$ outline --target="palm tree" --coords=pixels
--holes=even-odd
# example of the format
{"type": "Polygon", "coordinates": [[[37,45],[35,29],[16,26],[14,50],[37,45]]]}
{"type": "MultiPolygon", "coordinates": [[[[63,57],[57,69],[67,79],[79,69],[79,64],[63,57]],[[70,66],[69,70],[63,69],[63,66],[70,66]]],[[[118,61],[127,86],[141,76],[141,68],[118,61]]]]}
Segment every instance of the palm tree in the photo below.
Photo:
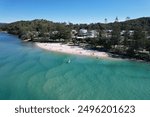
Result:
{"type": "Polygon", "coordinates": [[[130,20],[130,17],[126,17],[126,21],[130,20]]]}
{"type": "Polygon", "coordinates": [[[108,21],[106,17],[105,19],[105,24],[107,24],[107,20],[108,21]]]}
{"type": "Polygon", "coordinates": [[[116,16],[115,22],[119,22],[118,16],[117,18],[116,16]]]}

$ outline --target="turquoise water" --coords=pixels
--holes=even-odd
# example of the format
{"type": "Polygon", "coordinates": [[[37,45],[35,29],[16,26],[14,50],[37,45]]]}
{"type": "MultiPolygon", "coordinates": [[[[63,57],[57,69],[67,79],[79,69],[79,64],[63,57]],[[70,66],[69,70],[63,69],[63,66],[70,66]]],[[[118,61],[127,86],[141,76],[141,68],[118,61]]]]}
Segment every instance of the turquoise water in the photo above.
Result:
{"type": "Polygon", "coordinates": [[[71,55],[52,52],[46,51],[36,47],[33,43],[22,42],[15,36],[4,33],[0,33],[0,99],[48,99],[52,100],[54,99],[58,100],[63,99],[91,99],[95,100],[100,99],[114,99],[118,100],[123,99],[150,99],[150,64],[148,63],[131,61],[123,60],[111,60],[97,59],[88,57],[71,55]],[[68,59],[72,59],[70,64],[65,63],[68,59]]]}

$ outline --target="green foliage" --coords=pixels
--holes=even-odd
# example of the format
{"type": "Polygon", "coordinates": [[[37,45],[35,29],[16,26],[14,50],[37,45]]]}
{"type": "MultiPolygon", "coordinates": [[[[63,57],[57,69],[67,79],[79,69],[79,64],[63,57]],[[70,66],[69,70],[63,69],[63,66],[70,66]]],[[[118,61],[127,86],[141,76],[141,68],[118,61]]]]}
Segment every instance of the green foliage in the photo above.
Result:
{"type": "Polygon", "coordinates": [[[80,29],[95,30],[99,32],[99,36],[96,38],[84,40],[81,41],[88,44],[89,44],[93,47],[97,47],[97,46],[105,48],[108,51],[119,54],[124,55],[130,56],[131,57],[144,58],[148,59],[149,55],[150,56],[149,52],[147,55],[147,51],[149,51],[150,53],[150,19],[149,17],[147,18],[141,18],[133,20],[128,20],[124,22],[120,22],[108,23],[103,24],[103,23],[80,24],[76,24],[68,23],[70,24],[62,23],[56,23],[49,21],[41,19],[42,20],[24,21],[20,21],[8,24],[2,25],[0,26],[0,30],[4,31],[8,31],[8,33],[11,33],[19,36],[21,39],[26,40],[45,42],[53,42],[57,41],[62,42],[66,42],[73,41],[74,45],[81,42],[79,40],[71,39],[71,31],[72,29],[77,31],[77,33],[80,29]],[[105,34],[107,30],[113,30],[111,34],[111,36],[106,36],[105,34]],[[122,35],[120,35],[120,34],[123,29],[126,32],[122,35]],[[131,35],[130,33],[131,29],[134,33],[131,35]]]}
{"type": "Polygon", "coordinates": [[[143,30],[138,28],[138,30],[137,28],[134,32],[133,39],[133,46],[135,50],[138,50],[143,48],[144,50],[145,46],[146,38],[144,33],[143,30]]]}
{"type": "Polygon", "coordinates": [[[44,20],[43,19],[41,20],[25,21],[20,21],[9,24],[4,27],[3,26],[3,30],[7,30],[9,33],[17,35],[22,39],[28,39],[30,38],[31,40],[38,41],[38,40],[43,42],[44,41],[49,41],[51,37],[52,39],[53,37],[55,38],[51,40],[62,39],[64,39],[66,41],[70,39],[71,37],[70,33],[71,31],[69,27],[66,26],[68,25],[61,23],[54,23],[50,21],[44,20]],[[58,31],[57,35],[52,33],[55,32],[58,31]]]}
{"type": "Polygon", "coordinates": [[[57,24],[56,30],[58,31],[58,38],[61,39],[65,39],[65,42],[68,42],[71,38],[71,30],[64,24],[57,24]]]}
{"type": "Polygon", "coordinates": [[[118,22],[115,22],[112,29],[113,30],[112,33],[112,45],[118,45],[120,41],[120,31],[121,33],[120,27],[118,22]]]}
{"type": "Polygon", "coordinates": [[[112,47],[112,43],[110,38],[102,38],[101,42],[102,40],[102,45],[103,45],[105,49],[110,50],[112,47]]]}

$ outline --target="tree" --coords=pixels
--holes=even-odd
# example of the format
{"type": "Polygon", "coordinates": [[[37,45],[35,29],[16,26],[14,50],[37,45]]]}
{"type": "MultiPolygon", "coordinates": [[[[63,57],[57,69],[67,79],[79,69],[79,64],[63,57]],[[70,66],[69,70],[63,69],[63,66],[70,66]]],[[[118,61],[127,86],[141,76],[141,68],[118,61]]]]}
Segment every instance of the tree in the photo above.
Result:
{"type": "Polygon", "coordinates": [[[149,55],[150,53],[150,40],[147,40],[146,45],[146,50],[149,51],[149,55]]]}
{"type": "Polygon", "coordinates": [[[112,28],[112,36],[111,41],[112,39],[112,45],[118,45],[120,41],[120,27],[118,22],[115,22],[112,28]]]}
{"type": "Polygon", "coordinates": [[[127,22],[130,18],[131,17],[126,17],[125,28],[124,36],[123,45],[126,46],[124,47],[129,46],[129,40],[131,35],[130,34],[130,28],[128,23],[127,22]]]}
{"type": "Polygon", "coordinates": [[[105,23],[106,25],[108,21],[106,17],[105,19],[105,23]]]}
{"type": "Polygon", "coordinates": [[[126,17],[126,21],[130,20],[130,17],[126,17]]]}
{"type": "Polygon", "coordinates": [[[132,45],[133,45],[134,50],[136,50],[136,51],[145,49],[146,39],[145,33],[141,28],[137,28],[134,32],[132,45]]]}
{"type": "Polygon", "coordinates": [[[57,35],[59,40],[60,39],[64,39],[66,43],[67,42],[71,39],[71,30],[69,28],[68,29],[66,25],[62,24],[57,24],[56,29],[58,31],[57,35]]]}
{"type": "Polygon", "coordinates": [[[118,16],[117,18],[116,16],[115,22],[119,22],[118,16]]]}

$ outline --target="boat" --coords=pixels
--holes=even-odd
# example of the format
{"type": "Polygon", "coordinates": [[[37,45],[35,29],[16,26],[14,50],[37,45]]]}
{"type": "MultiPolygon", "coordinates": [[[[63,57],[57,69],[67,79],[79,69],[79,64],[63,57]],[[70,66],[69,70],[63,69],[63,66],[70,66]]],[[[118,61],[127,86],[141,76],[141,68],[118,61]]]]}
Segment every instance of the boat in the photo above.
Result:
{"type": "Polygon", "coordinates": [[[71,62],[70,58],[67,62],[67,63],[71,63],[71,62]]]}

